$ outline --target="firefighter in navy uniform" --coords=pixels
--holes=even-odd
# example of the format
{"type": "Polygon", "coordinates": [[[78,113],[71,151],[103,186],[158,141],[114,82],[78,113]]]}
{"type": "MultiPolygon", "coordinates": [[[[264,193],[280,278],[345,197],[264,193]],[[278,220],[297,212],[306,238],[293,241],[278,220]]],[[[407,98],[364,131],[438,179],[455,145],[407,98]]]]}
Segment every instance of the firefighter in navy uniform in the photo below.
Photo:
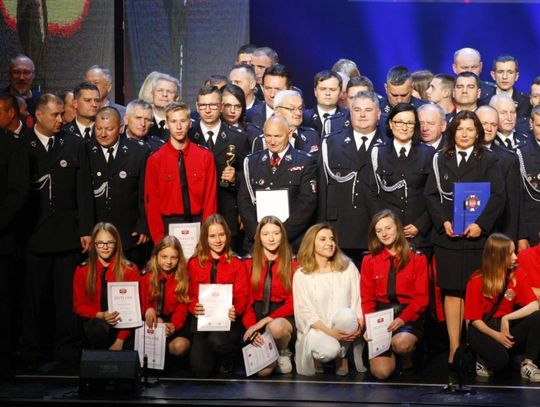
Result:
{"type": "Polygon", "coordinates": [[[46,346],[55,338],[55,359],[62,364],[78,363],[80,355],[80,338],[76,318],[72,311],[72,287],[74,270],[80,260],[81,252],[88,251],[94,216],[94,211],[87,153],[84,141],[75,135],[61,132],[63,103],[58,97],[51,94],[44,94],[39,99],[36,108],[37,124],[20,138],[29,157],[31,189],[23,225],[26,236],[26,295],[23,325],[23,341],[26,348],[24,354],[31,359],[44,356],[43,351],[47,352],[46,346]],[[47,304],[53,302],[54,312],[49,311],[47,304]],[[55,334],[51,335],[51,326],[56,328],[55,334]]]}
{"type": "Polygon", "coordinates": [[[141,145],[136,141],[120,138],[121,118],[119,112],[113,107],[104,107],[96,114],[95,138],[88,143],[88,151],[97,221],[112,223],[120,233],[122,244],[126,258],[141,266],[146,262],[145,244],[149,241],[149,233],[144,205],[144,184],[146,161],[150,151],[146,145],[141,145]]]}
{"type": "Polygon", "coordinates": [[[278,190],[287,189],[288,195],[289,217],[284,223],[289,240],[296,252],[305,232],[314,219],[317,202],[317,164],[315,159],[306,153],[292,148],[289,143],[291,135],[291,130],[286,120],[279,116],[272,116],[265,124],[264,131],[267,145],[267,149],[249,155],[244,162],[244,175],[238,196],[238,202],[241,218],[244,225],[246,238],[244,248],[247,252],[251,248],[257,225],[257,213],[256,190],[278,190]]]}

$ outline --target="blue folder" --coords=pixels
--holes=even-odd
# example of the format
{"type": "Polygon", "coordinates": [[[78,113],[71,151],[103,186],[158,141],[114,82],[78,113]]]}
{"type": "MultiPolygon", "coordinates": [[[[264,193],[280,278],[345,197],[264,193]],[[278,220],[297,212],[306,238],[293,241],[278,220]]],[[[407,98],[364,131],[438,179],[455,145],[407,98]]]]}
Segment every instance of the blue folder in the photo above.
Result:
{"type": "Polygon", "coordinates": [[[489,199],[491,192],[491,184],[488,182],[473,182],[469,183],[454,183],[454,202],[453,225],[453,233],[460,236],[470,224],[474,223],[483,211],[489,199]]]}

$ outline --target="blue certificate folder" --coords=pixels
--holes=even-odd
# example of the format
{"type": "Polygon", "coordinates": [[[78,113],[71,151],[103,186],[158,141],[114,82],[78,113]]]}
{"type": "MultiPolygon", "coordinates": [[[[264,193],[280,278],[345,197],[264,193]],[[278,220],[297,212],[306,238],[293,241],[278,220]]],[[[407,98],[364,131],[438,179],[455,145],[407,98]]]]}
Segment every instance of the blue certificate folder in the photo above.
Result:
{"type": "Polygon", "coordinates": [[[454,202],[453,225],[453,233],[460,236],[468,226],[476,221],[476,220],[483,211],[489,199],[491,191],[491,184],[488,182],[474,182],[470,183],[454,183],[454,202]]]}

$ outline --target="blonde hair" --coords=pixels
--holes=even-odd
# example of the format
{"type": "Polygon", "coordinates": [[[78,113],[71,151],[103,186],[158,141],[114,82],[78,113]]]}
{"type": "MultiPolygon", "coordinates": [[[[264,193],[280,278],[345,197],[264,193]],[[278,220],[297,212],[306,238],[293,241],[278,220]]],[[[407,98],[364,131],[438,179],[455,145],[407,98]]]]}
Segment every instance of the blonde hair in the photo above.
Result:
{"type": "Polygon", "coordinates": [[[403,268],[408,264],[411,250],[408,242],[405,237],[402,224],[400,220],[394,212],[388,209],[385,209],[375,214],[372,219],[369,227],[368,236],[368,249],[373,256],[383,251],[385,247],[383,243],[379,239],[376,234],[376,225],[381,219],[388,218],[392,219],[396,227],[396,239],[394,243],[394,248],[396,252],[396,257],[398,261],[397,266],[397,271],[403,268]]]}
{"type": "Polygon", "coordinates": [[[303,273],[310,274],[318,270],[318,265],[315,256],[315,240],[318,233],[322,230],[326,229],[331,231],[334,237],[336,249],[331,261],[331,267],[332,271],[342,272],[347,269],[350,261],[339,248],[338,245],[337,233],[333,227],[326,223],[319,223],[310,227],[306,232],[300,246],[298,253],[298,259],[303,273]]]}

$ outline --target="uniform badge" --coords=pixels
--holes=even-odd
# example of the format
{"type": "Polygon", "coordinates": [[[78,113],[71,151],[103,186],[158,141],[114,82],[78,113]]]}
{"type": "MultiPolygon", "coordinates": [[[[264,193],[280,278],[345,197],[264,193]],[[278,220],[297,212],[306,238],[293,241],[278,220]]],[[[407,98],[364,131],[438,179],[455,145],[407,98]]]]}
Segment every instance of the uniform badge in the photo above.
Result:
{"type": "Polygon", "coordinates": [[[268,158],[266,154],[264,156],[263,154],[262,161],[265,162],[268,158]]]}
{"type": "Polygon", "coordinates": [[[193,137],[195,140],[199,140],[199,136],[200,137],[198,132],[196,133],[195,133],[193,137]]]}
{"type": "Polygon", "coordinates": [[[119,177],[122,179],[124,179],[128,176],[127,175],[126,171],[121,171],[119,173],[119,177]]]}
{"type": "Polygon", "coordinates": [[[350,125],[350,121],[348,120],[344,122],[344,127],[349,127],[350,125]]]}
{"type": "Polygon", "coordinates": [[[276,166],[272,166],[271,168],[272,174],[275,174],[276,170],[277,172],[277,167],[276,166]]]}
{"type": "Polygon", "coordinates": [[[97,146],[93,146],[91,150],[93,154],[94,153],[97,153],[98,149],[97,146]]]}
{"type": "Polygon", "coordinates": [[[351,141],[350,137],[347,137],[344,141],[344,143],[348,144],[348,143],[352,142],[351,141]]]}
{"type": "Polygon", "coordinates": [[[446,182],[449,178],[448,174],[445,173],[443,177],[443,178],[446,182]]]}
{"type": "Polygon", "coordinates": [[[221,138],[224,139],[226,138],[226,133],[223,131],[221,134],[221,138]]]}
{"type": "Polygon", "coordinates": [[[292,160],[292,156],[289,154],[288,153],[285,157],[285,161],[290,161],[292,160]]]}
{"type": "Polygon", "coordinates": [[[64,168],[67,167],[68,164],[66,160],[61,160],[60,162],[60,166],[64,168]]]}
{"type": "Polygon", "coordinates": [[[310,180],[310,185],[313,193],[316,193],[317,191],[317,184],[316,180],[310,180]]]}
{"type": "Polygon", "coordinates": [[[306,142],[305,141],[307,140],[304,134],[301,134],[301,137],[302,141],[306,142]]]}
{"type": "Polygon", "coordinates": [[[64,144],[64,142],[63,138],[58,138],[58,141],[61,146],[65,145],[64,144]]]}
{"type": "Polygon", "coordinates": [[[98,171],[96,174],[98,177],[102,175],[102,173],[98,171]]]}
{"type": "Polygon", "coordinates": [[[31,141],[31,143],[30,143],[33,148],[36,148],[37,145],[35,141],[31,141]]]}
{"type": "Polygon", "coordinates": [[[259,179],[258,184],[262,186],[262,184],[263,186],[265,182],[264,179],[259,179]]]}

